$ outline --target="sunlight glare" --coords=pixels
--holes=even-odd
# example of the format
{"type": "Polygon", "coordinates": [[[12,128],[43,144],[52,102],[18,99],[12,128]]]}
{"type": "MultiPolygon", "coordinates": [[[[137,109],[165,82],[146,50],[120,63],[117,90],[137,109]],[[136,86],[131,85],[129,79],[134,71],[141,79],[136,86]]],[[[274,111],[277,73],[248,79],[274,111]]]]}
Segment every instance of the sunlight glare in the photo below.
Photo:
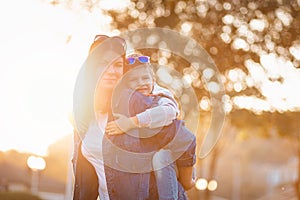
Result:
{"type": "MultiPolygon", "coordinates": [[[[300,109],[300,93],[295,92],[298,85],[300,85],[300,73],[299,69],[295,68],[292,63],[285,58],[272,53],[270,54],[265,54],[260,57],[261,64],[257,63],[252,60],[248,60],[244,63],[250,74],[251,82],[257,89],[259,89],[268,102],[271,110],[275,109],[281,112],[290,110],[294,111],[300,109]]],[[[247,107],[247,105],[244,105],[240,107],[247,107]]],[[[241,105],[241,102],[237,103],[237,104],[241,105]]],[[[249,108],[251,107],[249,103],[249,108]]]]}
{"type": "Polygon", "coordinates": [[[223,33],[220,35],[222,40],[226,43],[229,44],[231,41],[230,35],[227,33],[223,33]]]}
{"type": "Polygon", "coordinates": [[[218,185],[217,181],[215,180],[210,180],[207,187],[209,191],[215,191],[217,189],[218,185]]]}
{"type": "Polygon", "coordinates": [[[278,59],[277,55],[276,55],[273,53],[269,54],[263,55],[260,56],[260,61],[261,65],[266,71],[269,77],[273,77],[275,78],[279,77],[280,73],[280,68],[277,61],[278,59]]]}
{"type": "Polygon", "coordinates": [[[239,92],[243,90],[244,89],[243,85],[239,82],[236,83],[235,82],[233,87],[236,92],[239,92]]]}
{"type": "Polygon", "coordinates": [[[281,8],[277,8],[279,9],[276,9],[275,13],[276,17],[280,19],[284,26],[288,26],[292,23],[293,19],[293,18],[290,13],[289,13],[285,10],[281,8]]]}
{"type": "Polygon", "coordinates": [[[1,124],[0,129],[1,142],[0,146],[0,150],[4,150],[15,149],[22,152],[30,152],[39,155],[46,155],[49,145],[55,142],[59,139],[73,132],[72,126],[68,119],[69,114],[72,110],[73,98],[73,91],[77,74],[87,55],[90,42],[93,40],[94,35],[100,32],[104,34],[108,29],[109,18],[104,18],[102,14],[98,12],[91,13],[81,12],[75,9],[74,11],[60,7],[55,7],[43,2],[34,0],[22,1],[12,0],[4,2],[6,3],[0,7],[0,21],[2,28],[0,35],[1,48],[0,52],[3,57],[0,61],[1,70],[0,77],[0,89],[2,93],[0,108],[1,112],[0,117],[1,124]]]}
{"type": "Polygon", "coordinates": [[[300,60],[300,44],[295,44],[289,48],[290,53],[294,56],[295,59],[300,60]]]}
{"type": "Polygon", "coordinates": [[[248,109],[259,113],[263,111],[267,111],[271,109],[271,107],[269,103],[266,100],[260,99],[254,96],[248,96],[242,95],[244,96],[237,96],[233,97],[233,101],[234,105],[238,107],[240,109],[248,109]]]}
{"type": "Polygon", "coordinates": [[[206,81],[208,81],[215,75],[215,71],[214,70],[210,68],[207,68],[203,70],[203,75],[206,81]]]}
{"type": "Polygon", "coordinates": [[[216,93],[220,92],[220,88],[219,84],[213,81],[207,83],[207,87],[208,91],[216,94],[216,93]]]}
{"type": "Polygon", "coordinates": [[[209,111],[211,109],[210,100],[207,96],[206,96],[202,97],[202,98],[199,104],[200,109],[204,110],[205,111],[209,111]]]}
{"type": "Polygon", "coordinates": [[[182,78],[182,81],[185,88],[189,88],[190,87],[193,80],[191,76],[189,74],[185,74],[182,78]]]}
{"type": "Polygon", "coordinates": [[[233,48],[238,50],[239,49],[244,49],[242,50],[248,51],[250,49],[249,45],[244,39],[240,38],[235,38],[232,44],[233,48]]]}
{"type": "Polygon", "coordinates": [[[202,178],[201,178],[197,180],[196,183],[195,187],[199,190],[205,190],[207,188],[208,182],[206,179],[202,178]]]}
{"type": "Polygon", "coordinates": [[[265,24],[264,20],[260,19],[252,19],[249,24],[249,25],[252,30],[255,30],[261,32],[266,28],[266,22],[265,24]]]}
{"type": "Polygon", "coordinates": [[[224,108],[225,113],[230,113],[233,107],[232,102],[229,95],[224,95],[222,98],[223,106],[223,110],[224,108]]]}
{"type": "Polygon", "coordinates": [[[235,68],[231,70],[229,70],[228,75],[228,79],[229,77],[230,81],[235,82],[244,80],[244,79],[246,75],[240,68],[235,68]]]}
{"type": "Polygon", "coordinates": [[[192,28],[192,24],[189,22],[184,22],[181,26],[181,30],[184,34],[188,34],[191,30],[192,28]]]}
{"type": "Polygon", "coordinates": [[[258,85],[265,81],[267,78],[265,74],[263,69],[260,64],[257,63],[250,59],[249,59],[245,61],[245,65],[247,68],[254,82],[254,85],[258,85]]]}
{"type": "Polygon", "coordinates": [[[223,8],[226,10],[230,10],[232,7],[230,3],[226,2],[224,3],[223,4],[223,8]]]}
{"type": "Polygon", "coordinates": [[[34,156],[30,156],[27,160],[27,164],[29,168],[35,171],[40,170],[41,170],[45,169],[46,165],[46,164],[45,160],[41,157],[34,156]]]}
{"type": "Polygon", "coordinates": [[[223,23],[228,25],[233,23],[234,21],[234,16],[229,14],[225,15],[222,19],[223,23]]]}
{"type": "Polygon", "coordinates": [[[101,9],[112,10],[121,10],[125,8],[125,7],[130,5],[130,0],[112,0],[114,1],[110,0],[103,0],[99,1],[99,7],[103,8],[101,9]]]}

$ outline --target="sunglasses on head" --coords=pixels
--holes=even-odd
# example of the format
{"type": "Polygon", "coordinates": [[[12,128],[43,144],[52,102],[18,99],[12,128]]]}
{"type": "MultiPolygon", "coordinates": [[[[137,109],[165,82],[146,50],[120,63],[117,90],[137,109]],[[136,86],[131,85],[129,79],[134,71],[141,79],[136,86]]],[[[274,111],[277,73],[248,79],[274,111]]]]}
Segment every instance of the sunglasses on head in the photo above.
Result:
{"type": "Polygon", "coordinates": [[[103,42],[105,40],[109,38],[117,41],[124,47],[126,46],[126,41],[122,38],[118,36],[108,37],[110,36],[104,35],[96,35],[94,38],[94,42],[99,41],[99,42],[103,42]]]}
{"type": "Polygon", "coordinates": [[[140,56],[136,57],[128,57],[126,60],[126,64],[127,64],[131,65],[135,63],[136,60],[140,62],[141,63],[149,63],[150,61],[150,57],[148,56],[140,56]]]}

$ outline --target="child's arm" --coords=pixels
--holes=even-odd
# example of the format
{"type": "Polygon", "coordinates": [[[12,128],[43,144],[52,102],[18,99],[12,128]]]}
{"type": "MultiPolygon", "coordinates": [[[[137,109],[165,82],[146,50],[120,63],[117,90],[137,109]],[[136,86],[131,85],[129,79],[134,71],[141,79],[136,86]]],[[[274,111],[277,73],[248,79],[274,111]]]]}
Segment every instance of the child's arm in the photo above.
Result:
{"type": "Polygon", "coordinates": [[[140,127],[155,128],[166,126],[172,123],[175,118],[176,120],[176,118],[178,114],[178,110],[177,108],[171,100],[165,97],[161,97],[159,101],[159,105],[155,107],[148,109],[145,111],[136,115],[138,122],[140,127]]]}
{"type": "Polygon", "coordinates": [[[157,128],[165,126],[170,125],[173,121],[179,114],[179,110],[178,105],[175,99],[170,91],[155,84],[153,92],[154,95],[162,94],[165,96],[160,98],[157,106],[148,109],[130,118],[124,116],[114,121],[108,123],[107,128],[106,126],[106,131],[109,135],[113,135],[122,134],[131,129],[140,127],[153,128],[157,128]]]}
{"type": "Polygon", "coordinates": [[[177,118],[177,117],[180,113],[178,104],[175,99],[172,93],[167,89],[155,84],[152,93],[153,95],[157,95],[161,96],[157,106],[146,110],[145,112],[140,113],[136,115],[138,119],[140,126],[144,127],[153,128],[157,128],[169,125],[173,122],[173,120],[177,118]]]}
{"type": "Polygon", "coordinates": [[[150,129],[166,126],[172,123],[175,118],[176,120],[176,118],[178,114],[178,109],[176,104],[171,100],[170,99],[165,97],[161,97],[159,101],[159,105],[155,107],[147,109],[147,110],[132,117],[127,117],[123,115],[118,114],[114,116],[118,118],[118,119],[114,121],[109,122],[106,127],[106,132],[110,135],[115,135],[122,134],[134,128],[142,127],[147,128],[152,128],[150,129]]]}

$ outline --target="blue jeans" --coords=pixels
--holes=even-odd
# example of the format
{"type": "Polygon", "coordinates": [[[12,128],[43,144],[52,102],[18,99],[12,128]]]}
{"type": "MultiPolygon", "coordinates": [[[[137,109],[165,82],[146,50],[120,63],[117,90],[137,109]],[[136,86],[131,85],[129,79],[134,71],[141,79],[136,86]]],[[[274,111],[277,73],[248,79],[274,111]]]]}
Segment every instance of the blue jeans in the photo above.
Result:
{"type": "Polygon", "coordinates": [[[170,199],[186,200],[187,198],[185,191],[177,179],[176,175],[175,166],[181,167],[188,166],[192,166],[195,162],[195,139],[191,144],[183,133],[185,131],[185,127],[181,126],[180,120],[173,124],[180,130],[176,135],[174,139],[178,142],[172,142],[165,146],[167,148],[153,152],[145,152],[144,143],[138,139],[125,134],[119,136],[107,137],[103,137],[103,154],[105,165],[106,180],[109,194],[111,200],[119,200],[136,199],[147,200],[170,199]],[[174,162],[170,160],[177,156],[179,157],[174,162]],[[176,148],[176,151],[172,151],[172,157],[170,151],[172,148],[176,148]],[[187,149],[185,145],[189,145],[187,149]]]}
{"type": "Polygon", "coordinates": [[[176,164],[173,162],[170,164],[172,158],[171,151],[167,149],[162,149],[160,150],[154,154],[152,162],[153,167],[156,180],[157,188],[158,192],[159,200],[177,200],[178,198],[178,186],[176,172],[176,164]]]}

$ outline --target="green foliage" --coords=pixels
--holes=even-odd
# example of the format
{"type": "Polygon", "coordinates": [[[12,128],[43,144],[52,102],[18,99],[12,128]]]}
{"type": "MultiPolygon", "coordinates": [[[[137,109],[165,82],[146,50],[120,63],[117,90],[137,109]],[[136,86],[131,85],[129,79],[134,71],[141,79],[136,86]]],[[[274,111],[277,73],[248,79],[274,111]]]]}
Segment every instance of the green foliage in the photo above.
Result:
{"type": "Polygon", "coordinates": [[[43,200],[38,197],[29,193],[23,192],[0,192],[0,199],[3,200],[43,200]]]}
{"type": "Polygon", "coordinates": [[[295,112],[277,113],[279,112],[269,113],[267,112],[260,115],[256,115],[246,110],[238,110],[231,113],[229,118],[231,124],[239,129],[244,139],[250,135],[254,135],[262,137],[281,136],[286,137],[293,137],[297,136],[300,126],[299,127],[300,114],[299,112],[295,112]]]}
{"type": "Polygon", "coordinates": [[[186,23],[191,23],[192,27],[188,35],[198,41],[211,54],[220,70],[223,72],[228,69],[238,67],[244,69],[244,61],[249,58],[259,61],[258,52],[253,49],[235,49],[231,44],[234,39],[240,37],[248,42],[259,46],[267,52],[272,50],[268,49],[267,44],[268,38],[276,43],[275,45],[286,47],[290,47],[295,40],[299,38],[300,30],[297,28],[300,23],[299,14],[299,6],[296,1],[282,1],[282,4],[277,1],[248,1],[244,0],[231,2],[222,0],[220,1],[193,1],[189,0],[181,1],[162,1],[158,0],[152,1],[138,0],[134,0],[126,10],[112,10],[107,13],[113,18],[112,24],[113,28],[123,31],[132,30],[143,27],[165,27],[183,33],[182,25],[186,23]],[[278,17],[276,17],[276,9],[286,10],[294,19],[291,24],[277,28],[278,17]],[[266,28],[262,30],[252,30],[248,27],[252,19],[261,19],[266,20],[268,24],[266,28]],[[238,24],[229,24],[225,28],[224,17],[229,14],[239,21],[238,24]],[[221,38],[221,34],[226,32],[227,27],[230,29],[230,35],[231,42],[226,42],[221,38]],[[257,39],[252,38],[253,42],[249,40],[249,35],[241,33],[240,28],[242,26],[249,28],[248,34],[253,34],[257,39]]]}
{"type": "MultiPolygon", "coordinates": [[[[299,111],[299,104],[293,103],[298,96],[291,94],[276,95],[276,93],[287,93],[281,88],[288,88],[288,90],[297,91],[292,75],[299,74],[300,60],[290,49],[299,48],[300,40],[300,5],[298,0],[283,0],[279,1],[273,0],[264,1],[244,0],[221,0],[215,1],[205,0],[201,1],[193,0],[182,0],[178,1],[168,0],[131,0],[127,5],[120,9],[107,9],[101,8],[100,1],[83,0],[82,9],[92,12],[98,11],[103,13],[111,18],[111,30],[118,30],[119,32],[134,31],[139,28],[152,27],[168,28],[196,40],[211,56],[220,72],[226,91],[226,97],[230,108],[228,112],[233,112],[245,109],[252,111],[256,114],[257,120],[251,120],[252,126],[259,127],[263,136],[270,125],[261,121],[272,118],[258,115],[266,111],[273,115],[272,120],[280,135],[292,132],[286,124],[277,122],[277,116],[287,113],[299,111]],[[251,102],[243,107],[237,104],[235,97],[250,97],[259,101],[251,102]],[[262,55],[271,55],[278,60],[268,61],[269,66],[262,66],[262,55]],[[257,64],[251,74],[247,61],[257,64]],[[264,108],[256,105],[267,105],[271,106],[264,108]],[[240,46],[236,45],[238,41],[244,44],[240,46]],[[278,64],[280,59],[287,62],[278,64]],[[234,80],[230,78],[230,72],[234,80]]],[[[211,98],[202,74],[195,74],[188,62],[180,57],[172,54],[167,59],[167,65],[181,74],[194,75],[195,79],[191,82],[199,101],[203,98],[211,98]]],[[[158,49],[147,49],[142,52],[151,56],[152,63],[157,63],[159,57],[165,57],[158,49]]],[[[56,4],[72,5],[73,0],[68,1],[56,0],[56,4]]],[[[237,117],[237,126],[248,125],[237,117]]],[[[280,120],[286,121],[283,116],[280,120]]],[[[247,102],[243,98],[241,102],[247,102]]],[[[200,110],[205,112],[210,110],[200,110]]]]}

